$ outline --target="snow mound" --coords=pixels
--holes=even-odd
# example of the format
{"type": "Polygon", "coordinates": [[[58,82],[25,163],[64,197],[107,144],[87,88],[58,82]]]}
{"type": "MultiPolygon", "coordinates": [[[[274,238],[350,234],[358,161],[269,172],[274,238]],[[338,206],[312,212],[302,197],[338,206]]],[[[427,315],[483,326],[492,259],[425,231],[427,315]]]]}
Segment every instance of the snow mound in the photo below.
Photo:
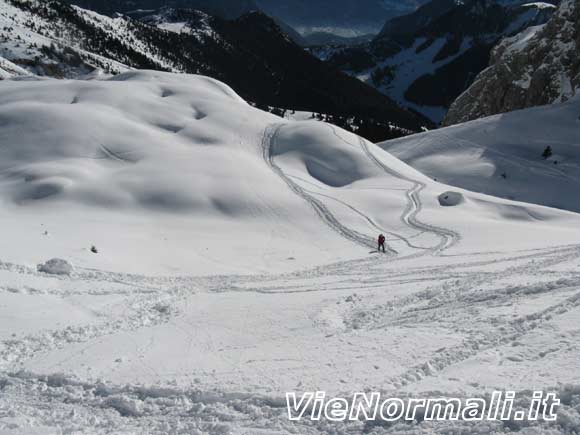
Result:
{"type": "Polygon", "coordinates": [[[448,191],[439,195],[438,199],[441,206],[450,207],[459,205],[465,202],[465,199],[462,193],[458,192],[448,191]]]}
{"type": "Polygon", "coordinates": [[[339,135],[334,127],[317,122],[303,122],[285,126],[277,135],[275,145],[272,149],[272,156],[285,163],[295,171],[306,173],[315,180],[327,186],[334,187],[343,187],[363,179],[380,175],[378,168],[372,166],[358,145],[359,139],[354,135],[345,134],[346,138],[339,135]]]}
{"type": "Polygon", "coordinates": [[[40,272],[53,275],[69,275],[73,272],[74,268],[68,261],[58,258],[54,258],[49,260],[43,264],[39,264],[36,269],[40,272]]]}
{"type": "Polygon", "coordinates": [[[218,214],[231,216],[247,214],[251,205],[239,199],[240,169],[248,158],[247,153],[235,146],[232,137],[252,133],[253,125],[244,126],[245,120],[258,117],[268,120],[268,115],[251,108],[227,86],[207,77],[195,76],[180,76],[155,72],[134,71],[104,80],[70,81],[47,80],[28,82],[6,81],[0,97],[0,144],[16,143],[20,146],[3,147],[0,151],[0,198],[21,205],[45,200],[79,203],[102,208],[146,209],[175,213],[189,213],[218,214]]]}
{"type": "Polygon", "coordinates": [[[502,114],[379,144],[384,149],[421,172],[446,184],[507,199],[542,205],[576,212],[580,212],[580,202],[577,193],[580,188],[580,171],[578,131],[580,124],[580,98],[575,98],[565,103],[534,108],[502,114]],[[553,151],[553,156],[548,159],[543,159],[542,154],[549,145],[553,151]]]}

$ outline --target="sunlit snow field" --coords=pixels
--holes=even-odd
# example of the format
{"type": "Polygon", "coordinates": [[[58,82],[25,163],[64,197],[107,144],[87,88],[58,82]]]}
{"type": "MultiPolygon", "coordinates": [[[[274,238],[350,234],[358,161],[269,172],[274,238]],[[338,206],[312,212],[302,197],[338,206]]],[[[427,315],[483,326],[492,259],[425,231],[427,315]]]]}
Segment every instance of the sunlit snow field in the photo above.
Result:
{"type": "MultiPolygon", "coordinates": [[[[574,433],[579,430],[580,218],[575,212],[540,206],[557,193],[543,171],[536,178],[534,165],[518,173],[517,191],[500,192],[499,181],[487,192],[506,197],[514,194],[526,204],[463,190],[455,174],[475,161],[463,155],[458,163],[428,156],[426,138],[446,139],[462,150],[448,129],[405,139],[407,153],[423,149],[417,166],[432,177],[425,176],[377,146],[328,124],[311,121],[288,121],[254,109],[223,84],[204,77],[148,72],[132,72],[96,80],[13,80],[0,83],[0,105],[0,434],[161,434],[414,433],[495,433],[518,429],[523,433],[574,433]],[[347,396],[359,391],[382,391],[394,397],[447,395],[486,397],[494,390],[514,389],[526,401],[534,388],[557,392],[562,398],[558,422],[525,423],[421,422],[371,426],[362,423],[289,422],[285,407],[285,392],[321,390],[347,396]],[[38,272],[37,265],[53,258],[65,259],[75,268],[69,276],[38,272]],[[388,253],[376,253],[375,240],[379,233],[387,235],[388,253]]],[[[500,117],[461,127],[499,129],[500,117]]],[[[575,211],[577,204],[570,192],[558,204],[575,211]]],[[[412,154],[403,154],[396,145],[382,144],[415,165],[412,154]]],[[[567,136],[566,153],[572,166],[573,136],[567,136]]],[[[467,187],[486,192],[484,180],[467,187]]],[[[565,178],[573,189],[575,177],[565,178]]]]}

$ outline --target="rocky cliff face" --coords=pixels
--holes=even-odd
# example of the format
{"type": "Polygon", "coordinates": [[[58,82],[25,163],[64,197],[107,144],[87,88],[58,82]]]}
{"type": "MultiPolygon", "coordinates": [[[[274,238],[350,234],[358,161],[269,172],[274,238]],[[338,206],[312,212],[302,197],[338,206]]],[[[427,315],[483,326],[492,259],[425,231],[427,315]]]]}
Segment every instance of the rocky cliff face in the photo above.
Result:
{"type": "Polygon", "coordinates": [[[452,105],[443,124],[451,125],[483,117],[529,107],[565,101],[575,95],[580,89],[580,0],[563,0],[557,11],[546,25],[530,28],[514,37],[503,40],[492,52],[490,67],[481,72],[474,82],[452,105]]]}
{"type": "Polygon", "coordinates": [[[502,38],[514,35],[527,28],[547,23],[556,7],[548,2],[539,2],[520,4],[516,1],[480,0],[432,0],[410,14],[389,21],[378,36],[369,45],[352,47],[338,50],[326,58],[331,64],[377,88],[403,106],[421,113],[439,124],[456,98],[470,86],[477,75],[488,66],[492,49],[502,38]]]}

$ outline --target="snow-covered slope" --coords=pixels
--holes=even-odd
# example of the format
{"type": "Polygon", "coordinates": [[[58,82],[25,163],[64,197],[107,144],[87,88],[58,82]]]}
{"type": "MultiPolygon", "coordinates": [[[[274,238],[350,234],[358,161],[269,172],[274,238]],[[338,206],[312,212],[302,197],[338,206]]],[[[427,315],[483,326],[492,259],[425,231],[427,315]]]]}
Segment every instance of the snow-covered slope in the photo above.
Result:
{"type": "MultiPolygon", "coordinates": [[[[318,213],[328,213],[306,203],[284,187],[288,180],[282,180],[262,160],[266,126],[283,121],[249,106],[228,87],[208,78],[176,76],[162,73],[129,72],[106,79],[73,81],[67,80],[8,81],[3,83],[0,104],[3,122],[0,131],[0,142],[10,145],[1,148],[0,171],[2,177],[0,196],[8,217],[15,211],[35,223],[38,210],[42,210],[43,221],[37,225],[57,226],[59,232],[64,230],[59,221],[64,210],[74,220],[84,213],[94,218],[74,226],[75,236],[57,241],[49,237],[48,244],[40,249],[43,255],[73,255],[75,262],[102,261],[101,267],[117,269],[121,257],[133,264],[148,262],[153,272],[158,257],[147,253],[170,249],[176,252],[157,269],[164,272],[236,270],[240,272],[268,270],[247,253],[240,257],[235,252],[246,244],[257,254],[283,243],[285,254],[271,256],[268,261],[285,269],[307,264],[312,260],[297,254],[307,243],[318,213]],[[107,227],[119,219],[118,212],[134,216],[151,237],[132,246],[132,231],[120,231],[128,238],[119,245],[119,233],[107,227]],[[207,259],[207,250],[223,251],[232,232],[240,234],[226,251],[227,263],[219,264],[207,259]],[[85,249],[98,242],[107,255],[92,257],[85,249]],[[191,249],[196,250],[199,264],[193,267],[190,257],[182,254],[191,249]],[[188,221],[193,225],[184,238],[175,228],[188,228],[188,221]],[[100,235],[95,241],[95,230],[102,224],[100,235]],[[288,257],[303,258],[297,261],[287,261],[288,257]],[[168,232],[159,234],[159,224],[168,232]]],[[[383,172],[367,162],[361,140],[327,125],[309,122],[307,130],[295,133],[307,143],[321,143],[329,148],[322,157],[301,151],[303,171],[315,178],[309,190],[360,183],[362,188],[383,172]],[[353,150],[335,148],[350,142],[353,150]],[[326,160],[334,162],[340,167],[328,167],[326,160]]],[[[326,260],[339,259],[350,245],[331,232],[322,238],[326,260]]],[[[347,239],[372,248],[372,237],[339,227],[338,234],[348,233],[347,239]]],[[[377,217],[376,223],[391,221],[398,228],[400,210],[394,209],[392,216],[377,217]]],[[[395,244],[403,251],[408,249],[403,231],[395,244]]],[[[367,225],[366,216],[353,214],[356,225],[367,225]]],[[[24,261],[16,249],[11,260],[24,261]]],[[[365,197],[372,198],[380,193],[366,192],[365,197]]],[[[334,227],[333,219],[324,217],[329,226],[334,227]]],[[[427,242],[439,237],[426,234],[427,242]]],[[[18,237],[37,237],[36,232],[18,237]]]]}
{"type": "Polygon", "coordinates": [[[12,78],[13,77],[28,76],[32,74],[23,68],[0,56],[0,79],[12,78]]]}
{"type": "MultiPolygon", "coordinates": [[[[425,231],[411,244],[406,237],[421,227],[399,219],[406,206],[406,198],[397,189],[409,184],[430,189],[428,205],[440,213],[436,195],[446,189],[385,154],[375,158],[364,140],[331,126],[313,121],[286,125],[283,120],[251,107],[226,86],[209,78],[150,72],[129,72],[110,78],[74,81],[66,80],[7,81],[3,84],[0,105],[3,122],[0,131],[0,142],[10,145],[0,149],[0,197],[8,214],[42,210],[44,220],[53,212],[84,210],[89,215],[113,214],[103,220],[114,220],[117,213],[149,218],[156,216],[149,224],[156,225],[165,218],[183,223],[201,221],[211,224],[216,230],[209,233],[202,227],[177,244],[186,251],[193,238],[209,234],[217,238],[213,246],[223,247],[218,234],[229,234],[228,225],[251,226],[241,232],[242,239],[252,233],[261,249],[266,244],[278,245],[283,240],[292,240],[297,250],[306,241],[317,213],[327,225],[349,240],[372,249],[374,236],[363,231],[371,222],[375,231],[392,229],[393,246],[400,254],[411,253],[419,246],[446,247],[457,240],[453,232],[425,231]],[[331,212],[347,213],[341,221],[353,222],[354,228],[337,227],[331,212]],[[374,204],[369,212],[353,211],[345,203],[374,204]],[[327,189],[336,190],[324,207],[315,199],[327,189]],[[273,157],[265,163],[262,156],[271,140],[273,157]],[[291,238],[279,225],[300,232],[291,238]],[[271,220],[275,228],[262,231],[257,230],[271,220]],[[387,191],[378,188],[385,183],[393,183],[387,191]],[[281,177],[281,171],[297,178],[281,177]],[[294,186],[297,179],[306,185],[294,186]],[[217,231],[221,221],[225,229],[217,231]]],[[[326,260],[341,257],[349,246],[338,237],[335,246],[329,241],[326,260]]],[[[224,271],[239,263],[239,271],[256,263],[247,255],[237,259],[230,251],[231,263],[216,267],[224,271]]],[[[82,237],[78,227],[79,249],[92,245],[93,231],[82,237]]],[[[111,256],[96,257],[113,262],[114,258],[131,256],[105,247],[111,256]]],[[[165,273],[183,268],[190,261],[183,258],[184,264],[160,267],[165,273]]],[[[201,258],[208,243],[191,243],[201,258]]],[[[93,256],[84,257],[81,249],[75,256],[82,262],[94,260],[93,256]]],[[[276,259],[281,268],[287,266],[286,257],[276,259]]],[[[60,246],[58,254],[65,254],[72,246],[60,246]]],[[[170,231],[173,225],[162,225],[170,231]]]]}
{"type": "Polygon", "coordinates": [[[202,41],[206,38],[220,38],[212,27],[212,17],[204,12],[192,9],[177,9],[165,7],[157,10],[151,11],[150,10],[134,12],[129,15],[139,20],[142,22],[166,30],[177,33],[185,33],[190,34],[200,41],[202,41]]]}
{"type": "Polygon", "coordinates": [[[381,147],[424,173],[442,182],[487,194],[579,212],[580,208],[577,193],[580,186],[579,136],[580,126],[580,98],[575,98],[567,103],[528,109],[490,117],[433,131],[403,139],[381,143],[381,147]],[[549,145],[554,154],[546,160],[541,155],[549,145]]]}
{"type": "Polygon", "coordinates": [[[110,79],[102,76],[84,80],[4,80],[0,85],[0,295],[0,434],[294,434],[413,433],[498,433],[527,428],[528,422],[490,422],[484,431],[477,423],[427,421],[366,429],[362,422],[337,424],[326,421],[289,422],[284,401],[285,392],[323,389],[334,395],[377,389],[391,397],[488,396],[493,389],[516,389],[523,404],[529,402],[532,389],[556,391],[564,398],[558,422],[529,423],[530,431],[574,433],[579,427],[578,351],[580,218],[574,213],[500,199],[436,183],[378,147],[354,135],[324,123],[287,121],[246,105],[228,86],[205,77],[133,70],[110,79]],[[386,234],[389,248],[385,255],[376,253],[375,239],[379,232],[386,234]]]}
{"type": "Polygon", "coordinates": [[[100,13],[111,15],[118,13],[144,12],[156,10],[168,6],[179,8],[197,9],[209,14],[215,15],[225,19],[233,19],[237,18],[245,13],[258,9],[253,0],[139,0],[139,2],[132,0],[65,0],[66,2],[77,5],[84,8],[94,10],[100,13]]]}
{"type": "MultiPolygon", "coordinates": [[[[270,244],[280,243],[274,235],[309,229],[290,226],[277,212],[289,218],[300,211],[299,202],[291,195],[277,192],[284,183],[271,181],[272,189],[261,188],[270,171],[260,159],[260,142],[264,126],[278,119],[250,107],[225,86],[208,78],[181,78],[160,73],[127,73],[104,81],[63,81],[7,82],[2,85],[1,104],[3,127],[0,132],[1,151],[1,197],[5,210],[14,208],[26,214],[38,229],[57,226],[48,232],[74,232],[75,236],[57,241],[54,235],[47,237],[43,255],[73,254],[79,262],[98,259],[111,268],[124,270],[125,266],[114,266],[122,257],[135,264],[149,261],[154,268],[161,252],[174,251],[159,267],[166,272],[194,269],[199,271],[230,270],[249,271],[255,261],[235,254],[249,233],[242,223],[254,216],[254,247],[260,253],[270,244]],[[125,220],[127,225],[140,227],[149,238],[135,240],[132,231],[111,231],[111,225],[121,228],[125,220]],[[209,252],[224,251],[232,258],[223,264],[214,263],[209,252]],[[92,258],[82,252],[95,243],[106,254],[92,258]],[[77,225],[69,230],[67,221],[60,224],[61,208],[77,225]],[[260,237],[259,228],[265,225],[264,220],[277,222],[260,237]],[[199,258],[183,255],[183,250],[197,251],[199,258]],[[230,232],[241,234],[229,242],[230,232]],[[93,217],[88,220],[78,219],[85,214],[93,217]],[[135,218],[125,219],[121,213],[127,213],[135,218]],[[38,220],[39,209],[44,217],[38,220]]],[[[270,261],[286,262],[286,257],[275,260],[273,256],[270,261]]],[[[305,239],[296,235],[289,240],[305,239]]]]}
{"type": "Polygon", "coordinates": [[[45,76],[60,77],[76,77],[84,75],[98,68],[111,73],[127,71],[132,66],[148,65],[152,67],[165,68],[175,67],[166,59],[155,55],[144,35],[139,32],[144,29],[123,18],[111,18],[78,8],[56,3],[45,3],[34,0],[1,0],[0,5],[0,53],[5,59],[14,63],[30,73],[45,76]]]}

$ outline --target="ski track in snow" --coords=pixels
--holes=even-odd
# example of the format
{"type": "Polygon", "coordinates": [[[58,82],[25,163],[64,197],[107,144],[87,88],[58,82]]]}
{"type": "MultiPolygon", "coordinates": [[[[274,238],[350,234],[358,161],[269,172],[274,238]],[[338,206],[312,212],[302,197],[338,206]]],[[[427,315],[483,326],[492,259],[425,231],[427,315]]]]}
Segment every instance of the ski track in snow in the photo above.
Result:
{"type": "Polygon", "coordinates": [[[354,313],[350,321],[356,320],[358,330],[362,327],[368,328],[385,329],[393,325],[424,325],[438,321],[445,321],[450,309],[454,310],[456,317],[458,309],[465,312],[465,323],[454,321],[457,325],[463,325],[468,338],[458,346],[445,349],[434,358],[410,368],[401,376],[391,381],[396,386],[405,386],[441,371],[450,366],[472,357],[486,350],[515,342],[547,321],[552,319],[554,315],[562,315],[575,308],[580,306],[580,275],[575,273],[569,278],[561,278],[534,286],[501,287],[483,292],[477,290],[484,285],[489,286],[499,280],[524,274],[541,276],[552,266],[565,262],[570,262],[580,258],[580,247],[574,246],[547,250],[539,260],[536,253],[491,262],[524,261],[523,264],[492,273],[461,273],[432,288],[392,302],[385,306],[359,311],[364,316],[363,320],[354,313]],[[519,317],[508,323],[497,324],[492,330],[486,330],[472,317],[477,306],[492,303],[499,306],[508,302],[514,303],[514,299],[524,294],[551,292],[557,290],[571,292],[563,301],[531,314],[519,317]]]}
{"type": "Polygon", "coordinates": [[[432,232],[441,238],[441,242],[431,250],[434,253],[439,253],[453,246],[460,241],[461,237],[457,232],[450,230],[441,228],[421,222],[418,218],[418,215],[422,209],[422,205],[420,197],[420,192],[426,188],[426,185],[420,181],[414,180],[401,174],[389,167],[383,164],[370,150],[365,140],[359,137],[361,147],[370,160],[384,171],[396,177],[412,183],[413,187],[406,192],[408,203],[407,207],[401,219],[405,224],[419,231],[432,232]]]}
{"type": "Polygon", "coordinates": [[[130,164],[135,163],[135,162],[128,158],[123,156],[119,153],[114,152],[104,145],[100,144],[100,148],[105,158],[122,163],[126,164],[130,164]]]}
{"type": "MultiPolygon", "coordinates": [[[[118,284],[131,297],[126,316],[87,327],[71,328],[3,342],[0,354],[4,372],[0,377],[0,389],[10,401],[0,397],[0,414],[13,417],[15,408],[24,415],[33,415],[41,424],[64,423],[70,431],[91,427],[92,433],[193,433],[230,434],[230,424],[247,429],[247,433],[357,433],[365,431],[361,423],[335,425],[324,421],[298,424],[287,421],[284,398],[191,389],[136,385],[114,386],[99,382],[87,382],[63,375],[40,375],[18,370],[20,363],[31,357],[71,343],[88,341],[121,331],[150,327],[178,315],[182,298],[193,291],[245,291],[269,294],[309,291],[308,282],[318,281],[316,292],[356,291],[362,299],[343,318],[347,329],[356,325],[356,329],[387,329],[393,325],[410,327],[448,321],[462,329],[467,338],[460,345],[442,349],[435,357],[419,362],[391,381],[396,388],[408,387],[487,350],[515,343],[534,331],[545,327],[548,322],[580,306],[580,274],[574,271],[558,274],[558,278],[534,286],[504,287],[498,281],[519,276],[542,278],[555,265],[580,260],[580,246],[572,245],[518,253],[488,260],[473,258],[453,266],[453,273],[448,273],[448,266],[410,267],[402,269],[389,262],[378,263],[371,259],[349,261],[289,274],[261,276],[181,277],[153,277],[79,269],[70,277],[49,278],[63,281],[118,284]],[[562,301],[507,322],[499,320],[486,329],[480,328],[480,322],[488,322],[489,318],[474,316],[474,311],[494,305],[513,304],[523,294],[548,292],[565,292],[562,301]],[[394,300],[386,306],[365,305],[365,291],[397,283],[423,279],[427,282],[443,281],[425,290],[394,300]],[[508,265],[494,272],[472,269],[508,265]],[[481,285],[492,286],[495,290],[479,291],[481,285]],[[453,319],[448,319],[449,309],[455,312],[453,319]]],[[[1,262],[0,269],[26,275],[41,275],[33,269],[1,262]]],[[[428,433],[432,429],[428,424],[420,431],[416,426],[403,424],[397,433],[428,433]]],[[[570,391],[561,386],[563,392],[580,399],[580,389],[570,391]]],[[[488,433],[503,429],[500,424],[491,423],[488,433]]],[[[467,423],[457,423],[466,431],[478,429],[467,423]]]]}
{"type": "MultiPolygon", "coordinates": [[[[292,191],[310,204],[324,223],[345,238],[365,247],[375,248],[374,239],[344,226],[330,211],[323,202],[313,197],[313,195],[322,196],[342,204],[363,218],[374,228],[402,240],[407,246],[423,251],[412,255],[412,257],[425,255],[426,251],[433,254],[438,254],[459,242],[461,236],[456,232],[424,223],[417,218],[422,209],[422,205],[419,192],[426,188],[425,184],[405,176],[383,164],[370,150],[365,140],[359,137],[361,148],[371,162],[390,175],[397,178],[411,183],[412,187],[406,191],[407,205],[400,219],[406,226],[423,233],[428,232],[436,235],[442,240],[439,244],[431,248],[418,247],[410,243],[408,239],[403,236],[379,227],[372,219],[361,211],[343,201],[328,195],[313,192],[302,187],[291,179],[295,177],[286,175],[283,171],[274,161],[271,154],[271,150],[274,145],[279,131],[285,124],[275,124],[266,129],[262,143],[263,158],[272,169],[289,187],[292,191]]],[[[333,126],[329,125],[334,135],[349,146],[355,146],[339,136],[333,126]]],[[[389,255],[395,255],[399,254],[389,246],[389,255]]]]}
{"type": "MultiPolygon", "coordinates": [[[[349,228],[339,222],[322,201],[315,198],[283,172],[281,168],[275,163],[271,153],[271,149],[276,140],[279,130],[285,124],[276,124],[266,129],[262,143],[262,148],[264,159],[268,165],[288,186],[294,193],[309,203],[316,212],[322,221],[332,229],[343,237],[361,246],[373,249],[375,248],[374,239],[355,230],[349,228]]],[[[390,255],[395,254],[390,248],[390,255]]]]}
{"type": "MultiPolygon", "coordinates": [[[[457,232],[422,222],[418,217],[422,209],[420,194],[426,184],[400,174],[380,161],[372,152],[363,139],[359,145],[373,163],[388,174],[412,184],[406,192],[407,203],[400,220],[418,234],[434,233],[441,241],[433,247],[421,248],[411,243],[409,237],[387,232],[420,252],[401,257],[391,248],[388,262],[376,257],[345,261],[290,273],[247,276],[243,275],[158,277],[78,268],[69,276],[47,276],[30,267],[0,261],[0,271],[49,283],[55,280],[63,285],[37,289],[30,287],[18,289],[0,287],[0,292],[19,291],[64,297],[83,295],[114,295],[122,297],[123,315],[106,315],[90,324],[43,332],[0,341],[0,431],[18,427],[24,420],[33,422],[39,431],[29,433],[154,434],[323,434],[347,434],[377,431],[381,433],[496,433],[512,429],[499,422],[490,422],[486,428],[467,422],[424,423],[376,427],[357,422],[335,424],[323,421],[288,422],[284,398],[269,395],[200,390],[194,384],[189,388],[134,385],[115,386],[98,381],[84,381],[65,374],[41,375],[22,370],[25,361],[74,343],[88,343],[111,335],[170,323],[179,316],[185,299],[196,293],[244,292],[271,295],[318,292],[341,298],[356,293],[357,297],[340,314],[341,323],[336,332],[386,330],[395,327],[412,329],[417,326],[443,325],[463,334],[463,341],[432,354],[389,380],[400,398],[407,397],[406,389],[487,351],[513,345],[535,331],[548,328],[551,321],[580,307],[580,274],[574,269],[580,257],[580,245],[569,245],[507,253],[484,252],[464,254],[461,260],[443,253],[462,239],[457,232]],[[515,305],[524,296],[536,298],[548,292],[562,294],[560,299],[509,320],[485,311],[508,304],[515,305]],[[408,283],[418,284],[418,291],[395,297],[386,304],[377,305],[372,293],[408,283]],[[405,261],[432,255],[435,264],[421,265],[405,261]],[[570,268],[551,276],[551,268],[568,264],[570,268]],[[64,428],[57,433],[48,428],[55,426],[64,428]]],[[[292,191],[310,204],[323,222],[340,235],[360,246],[375,248],[374,239],[342,224],[318,196],[341,203],[376,229],[388,233],[360,210],[341,200],[301,187],[275,163],[270,151],[283,124],[275,124],[266,129],[261,146],[264,160],[292,191]]],[[[580,402],[580,387],[554,386],[567,400],[564,410],[578,419],[574,403],[580,402]]],[[[104,148],[103,153],[113,160],[128,161],[104,148]]],[[[575,425],[570,425],[564,432],[575,433],[575,425]]],[[[559,345],[575,347],[574,340],[559,345]]],[[[190,346],[194,344],[195,336],[189,334],[190,346]]],[[[554,429],[547,423],[542,423],[545,430],[554,429]]],[[[216,353],[213,343],[206,351],[216,353]]],[[[260,373],[267,380],[269,373],[260,373]]]]}

